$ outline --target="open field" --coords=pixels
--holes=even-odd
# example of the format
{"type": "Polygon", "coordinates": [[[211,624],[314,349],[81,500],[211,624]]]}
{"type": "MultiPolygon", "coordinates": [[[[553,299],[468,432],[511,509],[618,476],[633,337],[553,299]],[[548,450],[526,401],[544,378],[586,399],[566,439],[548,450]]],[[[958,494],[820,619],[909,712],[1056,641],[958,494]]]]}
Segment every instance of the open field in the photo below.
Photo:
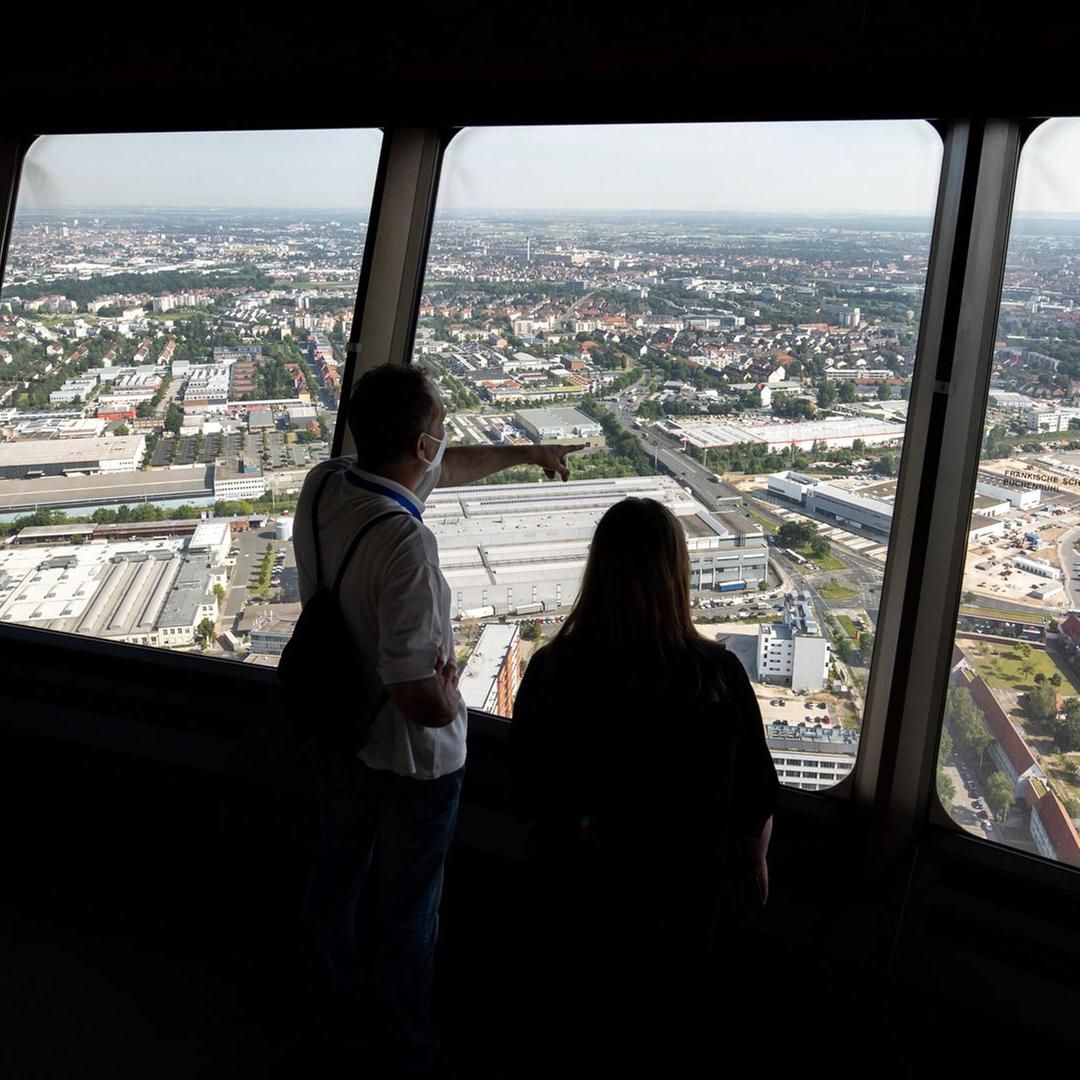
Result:
{"type": "Polygon", "coordinates": [[[1056,663],[1051,655],[1040,649],[1031,648],[1030,656],[1025,659],[1018,650],[1018,645],[960,637],[961,647],[990,688],[1022,693],[1034,687],[1034,676],[1040,673],[1049,678],[1058,673],[1062,680],[1061,692],[1067,694],[1075,691],[1070,673],[1056,663]]]}
{"type": "Polygon", "coordinates": [[[840,571],[848,569],[846,565],[830,553],[819,557],[813,556],[808,546],[802,546],[804,547],[793,549],[812,562],[820,569],[824,571],[840,571]]]}
{"type": "Polygon", "coordinates": [[[822,598],[830,600],[840,600],[849,599],[859,594],[857,590],[842,585],[834,579],[818,589],[819,594],[822,598]]]}
{"type": "Polygon", "coordinates": [[[1035,625],[1046,622],[1049,616],[1043,617],[1033,612],[1029,614],[1012,611],[1003,608],[993,607],[992,602],[985,605],[962,605],[959,610],[960,614],[974,617],[985,616],[1009,619],[1011,621],[1028,623],[1035,625]]]}

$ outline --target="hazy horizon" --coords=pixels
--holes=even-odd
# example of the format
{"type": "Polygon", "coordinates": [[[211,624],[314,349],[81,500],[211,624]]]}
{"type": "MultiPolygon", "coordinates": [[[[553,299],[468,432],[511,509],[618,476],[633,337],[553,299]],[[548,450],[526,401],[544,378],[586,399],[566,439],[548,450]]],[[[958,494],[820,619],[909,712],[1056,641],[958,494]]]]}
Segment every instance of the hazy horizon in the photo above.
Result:
{"type": "MultiPolygon", "coordinates": [[[[942,153],[941,138],[928,122],[878,121],[477,128],[462,130],[447,146],[440,181],[437,216],[516,214],[646,214],[930,218],[935,207],[942,153]]],[[[20,215],[109,212],[368,214],[382,140],[378,129],[320,131],[220,132],[43,136],[29,148],[21,178],[18,208],[20,215]]],[[[1080,122],[1053,119],[1032,135],[1020,164],[1016,204],[1017,214],[1066,218],[1080,210],[1080,122]]]]}

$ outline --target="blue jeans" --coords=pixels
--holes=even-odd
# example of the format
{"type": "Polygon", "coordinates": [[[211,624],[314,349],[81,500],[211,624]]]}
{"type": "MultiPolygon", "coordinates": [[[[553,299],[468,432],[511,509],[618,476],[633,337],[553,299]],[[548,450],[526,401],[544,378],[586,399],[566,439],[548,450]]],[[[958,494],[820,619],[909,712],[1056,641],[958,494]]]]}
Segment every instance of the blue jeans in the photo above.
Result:
{"type": "Polygon", "coordinates": [[[432,1064],[439,1047],[431,1009],[432,978],[444,860],[455,827],[464,768],[435,780],[417,780],[372,768],[350,755],[314,750],[314,767],[320,793],[320,811],[314,854],[304,899],[303,916],[309,994],[315,1011],[360,995],[361,979],[356,939],[356,915],[359,898],[378,843],[374,953],[372,988],[375,1019],[393,1055],[408,1068],[422,1070],[432,1064]]]}

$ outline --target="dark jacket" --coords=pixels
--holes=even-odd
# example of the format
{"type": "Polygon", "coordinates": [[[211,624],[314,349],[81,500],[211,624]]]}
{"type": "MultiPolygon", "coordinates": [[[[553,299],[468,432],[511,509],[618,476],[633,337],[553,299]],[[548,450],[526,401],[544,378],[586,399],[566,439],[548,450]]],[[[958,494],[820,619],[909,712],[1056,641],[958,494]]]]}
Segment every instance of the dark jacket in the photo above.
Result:
{"type": "Polygon", "coordinates": [[[653,679],[628,657],[616,661],[591,655],[579,656],[558,644],[544,647],[531,659],[517,696],[511,730],[511,753],[517,813],[532,824],[531,851],[553,889],[578,897],[589,888],[636,919],[644,909],[662,918],[685,912],[685,900],[693,896],[705,903],[723,887],[737,859],[739,837],[759,836],[776,803],[778,783],[752,687],[738,659],[722,646],[703,642],[700,654],[687,658],[685,671],[653,679]]]}

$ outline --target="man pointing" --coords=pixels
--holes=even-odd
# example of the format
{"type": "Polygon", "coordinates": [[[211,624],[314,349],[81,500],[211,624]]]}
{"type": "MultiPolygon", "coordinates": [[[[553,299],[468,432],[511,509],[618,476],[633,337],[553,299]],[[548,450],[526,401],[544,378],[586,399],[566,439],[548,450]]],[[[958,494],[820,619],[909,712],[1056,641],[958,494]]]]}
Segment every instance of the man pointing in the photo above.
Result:
{"type": "MultiPolygon", "coordinates": [[[[431,980],[443,864],[456,821],[464,769],[467,710],[458,689],[451,616],[451,592],[440,569],[436,538],[423,522],[424,500],[434,488],[467,484],[508,467],[536,463],[551,477],[569,478],[566,454],[583,446],[448,446],[444,406],[433,383],[418,366],[387,365],[369,371],[359,380],[347,411],[357,455],[323,463],[308,473],[295,515],[294,542],[303,602],[317,591],[315,544],[321,545],[324,582],[333,582],[350,541],[368,520],[390,511],[397,511],[371,528],[345,572],[339,600],[359,655],[387,696],[357,757],[316,750],[313,761],[320,792],[320,824],[303,908],[310,997],[318,1021],[345,1020],[361,986],[354,930],[358,898],[376,850],[378,873],[372,1008],[393,1060],[408,1071],[423,1073],[434,1063],[439,1041],[431,1018],[431,980]],[[318,492],[317,527],[312,513],[318,492]]],[[[370,709],[373,704],[348,698],[349,672],[325,672],[333,706],[370,709]]]]}

